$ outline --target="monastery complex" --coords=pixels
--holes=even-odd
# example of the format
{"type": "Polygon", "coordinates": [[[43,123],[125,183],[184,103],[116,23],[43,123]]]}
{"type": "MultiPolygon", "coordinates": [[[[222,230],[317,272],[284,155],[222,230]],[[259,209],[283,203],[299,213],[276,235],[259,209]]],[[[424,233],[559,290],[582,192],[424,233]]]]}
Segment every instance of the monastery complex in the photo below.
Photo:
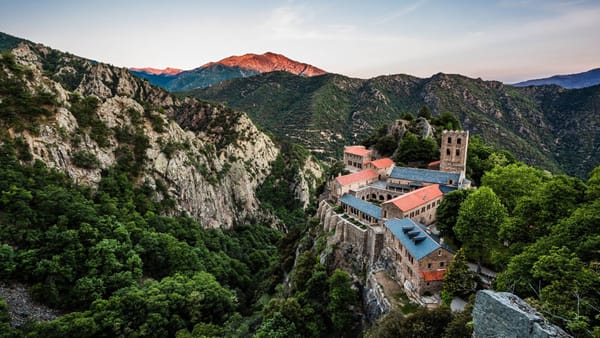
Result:
{"type": "Polygon", "coordinates": [[[334,231],[338,242],[346,246],[346,250],[357,256],[364,271],[384,270],[402,286],[410,297],[418,301],[428,297],[438,301],[445,271],[455,253],[437,236],[430,229],[436,220],[436,211],[446,193],[459,189],[465,189],[471,187],[471,182],[465,178],[465,174],[469,136],[468,131],[443,131],[439,163],[430,164],[430,170],[397,166],[390,158],[373,158],[373,152],[362,146],[347,146],[344,150],[343,161],[349,174],[337,177],[328,183],[328,198],[320,203],[318,214],[326,231],[334,231]],[[439,165],[439,170],[431,169],[439,165]]]}

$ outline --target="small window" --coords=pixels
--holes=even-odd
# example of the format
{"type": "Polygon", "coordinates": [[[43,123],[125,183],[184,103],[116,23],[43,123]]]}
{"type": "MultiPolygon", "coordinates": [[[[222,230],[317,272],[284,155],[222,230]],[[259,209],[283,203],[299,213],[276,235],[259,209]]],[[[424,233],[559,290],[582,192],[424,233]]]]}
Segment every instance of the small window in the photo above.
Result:
{"type": "Polygon", "coordinates": [[[441,256],[442,254],[442,250],[438,250],[438,256],[441,256]]]}
{"type": "Polygon", "coordinates": [[[460,156],[460,149],[456,149],[456,156],[460,156]]]}
{"type": "Polygon", "coordinates": [[[440,262],[440,267],[444,267],[444,262],[440,262]]]}
{"type": "Polygon", "coordinates": [[[428,269],[431,269],[432,265],[431,263],[428,263],[427,266],[428,269]]]}
{"type": "Polygon", "coordinates": [[[446,155],[448,155],[449,157],[450,153],[450,149],[446,149],[446,155]]]}
{"type": "Polygon", "coordinates": [[[461,138],[458,138],[457,140],[457,144],[461,144],[461,138]]]}
{"type": "Polygon", "coordinates": [[[446,143],[451,144],[452,142],[452,138],[450,137],[448,137],[448,142],[446,143]]]}
{"type": "Polygon", "coordinates": [[[448,182],[449,185],[452,185],[454,183],[452,179],[449,179],[448,182]]]}
{"type": "Polygon", "coordinates": [[[425,207],[422,207],[421,211],[422,213],[425,212],[425,207]]]}
{"type": "Polygon", "coordinates": [[[430,282],[427,282],[426,285],[429,286],[430,284],[430,282]]]}

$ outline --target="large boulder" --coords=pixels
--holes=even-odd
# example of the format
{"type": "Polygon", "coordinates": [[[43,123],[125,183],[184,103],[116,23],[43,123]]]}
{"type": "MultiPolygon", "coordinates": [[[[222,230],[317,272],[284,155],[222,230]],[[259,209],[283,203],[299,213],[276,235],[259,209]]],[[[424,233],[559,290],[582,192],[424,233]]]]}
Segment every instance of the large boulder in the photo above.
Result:
{"type": "Polygon", "coordinates": [[[511,293],[486,290],[482,290],[477,293],[473,313],[474,337],[478,338],[505,337],[509,337],[522,338],[526,337],[539,338],[562,337],[572,337],[558,327],[550,323],[532,307],[520,298],[511,293]]]}

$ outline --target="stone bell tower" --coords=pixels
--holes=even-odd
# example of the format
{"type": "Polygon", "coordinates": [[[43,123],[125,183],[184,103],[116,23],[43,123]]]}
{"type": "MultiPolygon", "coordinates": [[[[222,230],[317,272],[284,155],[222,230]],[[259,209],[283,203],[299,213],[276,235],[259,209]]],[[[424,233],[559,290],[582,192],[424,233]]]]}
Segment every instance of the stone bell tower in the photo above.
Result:
{"type": "Polygon", "coordinates": [[[440,151],[441,152],[440,171],[457,173],[461,173],[464,175],[466,168],[467,154],[469,135],[469,131],[453,131],[443,130],[440,151]]]}

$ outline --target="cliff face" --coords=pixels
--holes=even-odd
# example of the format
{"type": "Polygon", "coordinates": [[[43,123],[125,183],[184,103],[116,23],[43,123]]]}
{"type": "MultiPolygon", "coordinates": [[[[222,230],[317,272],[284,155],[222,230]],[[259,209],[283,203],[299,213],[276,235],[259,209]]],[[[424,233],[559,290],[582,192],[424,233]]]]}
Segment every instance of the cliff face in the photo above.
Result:
{"type": "MultiPolygon", "coordinates": [[[[268,136],[258,130],[246,115],[219,105],[214,105],[191,98],[178,98],[132,75],[128,70],[86,60],[39,45],[23,42],[11,51],[14,56],[14,64],[3,54],[0,80],[6,83],[16,79],[30,96],[41,96],[50,98],[44,107],[48,112],[45,116],[28,119],[17,117],[16,121],[2,116],[3,138],[23,139],[34,158],[66,173],[80,183],[94,185],[99,182],[105,169],[125,163],[129,156],[138,181],[154,187],[158,185],[166,188],[163,198],[173,198],[177,203],[172,213],[185,212],[197,218],[207,227],[230,227],[249,217],[264,218],[255,194],[256,189],[271,172],[271,164],[279,154],[279,149],[268,136]]],[[[312,188],[320,182],[308,178],[310,169],[298,173],[312,188]]],[[[0,105],[14,99],[9,92],[0,92],[0,105]]],[[[304,167],[321,169],[311,156],[304,167]]],[[[299,192],[298,197],[306,203],[310,197],[299,192]]]]}

